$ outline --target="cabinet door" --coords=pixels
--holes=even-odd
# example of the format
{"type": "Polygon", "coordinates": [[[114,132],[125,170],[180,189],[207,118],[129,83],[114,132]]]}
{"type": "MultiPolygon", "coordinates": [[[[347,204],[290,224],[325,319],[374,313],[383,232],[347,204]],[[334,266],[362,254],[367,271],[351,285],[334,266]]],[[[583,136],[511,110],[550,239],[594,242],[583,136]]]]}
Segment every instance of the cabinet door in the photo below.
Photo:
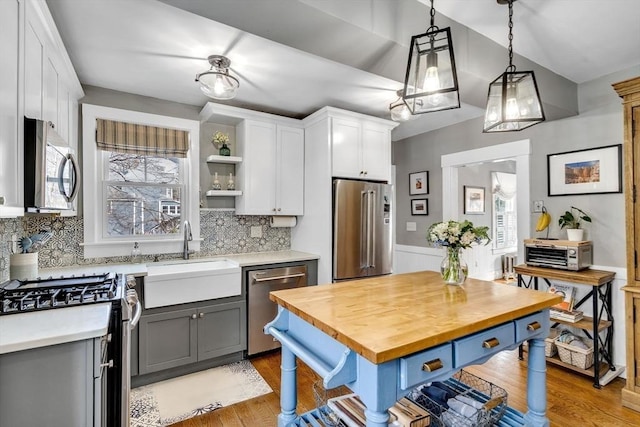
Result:
{"type": "Polygon", "coordinates": [[[636,320],[633,323],[633,331],[635,338],[633,342],[633,347],[635,367],[633,370],[634,374],[634,382],[636,390],[640,391],[640,328],[638,324],[638,319],[640,319],[640,295],[634,293],[633,302],[633,309],[632,318],[636,320]]]}
{"type": "Polygon", "coordinates": [[[304,131],[301,129],[282,126],[278,126],[277,167],[276,183],[277,181],[276,206],[278,215],[303,215],[304,197],[304,131]]]}
{"type": "Polygon", "coordinates": [[[21,136],[21,127],[22,115],[19,111],[18,95],[19,79],[18,75],[19,65],[19,46],[20,40],[19,31],[20,5],[17,0],[10,0],[3,3],[0,15],[0,51],[3,57],[0,63],[0,122],[0,197],[4,198],[4,202],[0,202],[0,217],[20,214],[22,205],[22,171],[21,136]],[[16,211],[11,214],[10,210],[16,211]]]}
{"type": "Polygon", "coordinates": [[[245,137],[243,149],[243,161],[239,168],[239,177],[243,193],[236,207],[237,214],[266,215],[273,214],[276,210],[275,192],[276,184],[276,125],[272,123],[245,121],[245,137]]]}
{"type": "Polygon", "coordinates": [[[199,361],[246,350],[246,320],[245,301],[239,301],[202,307],[197,309],[198,315],[198,359],[199,361]]]}
{"type": "Polygon", "coordinates": [[[43,91],[42,95],[43,99],[43,120],[52,122],[57,132],[58,128],[58,77],[58,72],[51,58],[45,57],[43,60],[43,91]]]}
{"type": "Polygon", "coordinates": [[[68,88],[63,84],[62,79],[58,79],[57,96],[57,114],[56,131],[61,138],[69,143],[70,111],[70,96],[68,88]]]}
{"type": "Polygon", "coordinates": [[[364,122],[362,130],[362,153],[364,176],[367,179],[389,181],[390,177],[390,151],[391,145],[390,136],[390,132],[387,128],[364,122]]]}
{"type": "Polygon", "coordinates": [[[360,123],[356,120],[332,118],[332,176],[336,177],[353,178],[363,178],[363,173],[361,158],[361,153],[359,147],[361,139],[361,128],[360,123]]]}
{"type": "MultiPolygon", "coordinates": [[[[630,169],[631,174],[627,173],[626,179],[633,183],[633,198],[635,198],[636,187],[640,176],[640,104],[631,108],[630,116],[631,122],[625,125],[632,129],[625,131],[631,133],[631,159],[629,159],[631,167],[630,169]]],[[[640,203],[632,201],[631,213],[627,207],[627,215],[632,214],[631,220],[627,219],[627,229],[633,233],[633,249],[634,253],[628,254],[631,260],[630,267],[635,264],[633,280],[640,283],[640,262],[634,262],[638,255],[637,252],[640,251],[640,203]]]]}
{"type": "Polygon", "coordinates": [[[43,81],[43,65],[44,43],[37,29],[31,21],[27,20],[25,27],[25,50],[24,83],[25,87],[24,100],[24,115],[30,118],[43,119],[42,101],[43,81]]]}
{"type": "Polygon", "coordinates": [[[187,309],[164,313],[142,316],[139,323],[139,374],[145,374],[196,362],[197,358],[197,315],[195,309],[187,309]]]}

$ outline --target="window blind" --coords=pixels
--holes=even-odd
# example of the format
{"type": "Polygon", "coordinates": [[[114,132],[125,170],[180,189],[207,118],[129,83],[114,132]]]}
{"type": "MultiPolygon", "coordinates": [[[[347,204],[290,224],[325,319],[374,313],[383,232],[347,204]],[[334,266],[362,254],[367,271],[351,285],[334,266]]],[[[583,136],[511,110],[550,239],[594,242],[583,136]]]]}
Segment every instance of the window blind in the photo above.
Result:
{"type": "Polygon", "coordinates": [[[96,139],[98,150],[112,151],[129,154],[146,155],[151,155],[163,157],[173,157],[186,158],[189,147],[189,135],[187,131],[110,120],[97,118],[96,139]]]}

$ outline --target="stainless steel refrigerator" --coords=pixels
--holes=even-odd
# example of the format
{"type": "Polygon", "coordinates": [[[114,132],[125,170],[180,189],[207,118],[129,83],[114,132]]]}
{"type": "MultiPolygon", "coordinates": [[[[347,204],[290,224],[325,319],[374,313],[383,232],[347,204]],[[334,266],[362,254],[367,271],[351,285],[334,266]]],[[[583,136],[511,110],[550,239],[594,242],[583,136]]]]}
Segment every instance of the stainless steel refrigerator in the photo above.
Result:
{"type": "Polygon", "coordinates": [[[392,196],[393,186],[379,183],[340,179],[334,179],[333,184],[333,281],[388,274],[392,272],[392,196]]]}

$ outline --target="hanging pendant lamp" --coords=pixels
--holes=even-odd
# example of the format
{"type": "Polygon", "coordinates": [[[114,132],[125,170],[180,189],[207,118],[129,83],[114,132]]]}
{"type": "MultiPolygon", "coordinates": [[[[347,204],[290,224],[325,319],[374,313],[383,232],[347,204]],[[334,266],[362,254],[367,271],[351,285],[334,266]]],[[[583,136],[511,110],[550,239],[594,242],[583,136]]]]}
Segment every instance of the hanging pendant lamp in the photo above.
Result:
{"type": "Polygon", "coordinates": [[[420,114],[460,107],[458,84],[450,27],[440,29],[434,24],[435,10],[431,0],[430,19],[430,26],[424,34],[412,36],[405,81],[403,99],[412,114],[420,114]]]}
{"type": "Polygon", "coordinates": [[[230,60],[224,56],[220,55],[212,55],[208,57],[208,61],[211,65],[210,70],[197,74],[195,81],[200,82],[200,87],[203,93],[208,96],[215,99],[225,100],[234,98],[239,85],[239,80],[235,77],[229,74],[230,60]]]}
{"type": "Polygon", "coordinates": [[[403,122],[409,120],[411,117],[411,112],[408,107],[402,99],[403,91],[401,88],[400,90],[396,91],[398,98],[393,102],[389,106],[392,121],[403,122]]]}
{"type": "Polygon", "coordinates": [[[503,74],[490,83],[483,132],[502,132],[519,131],[539,123],[545,120],[541,101],[533,71],[522,71],[518,72],[513,64],[513,51],[512,47],[513,35],[512,31],[513,25],[513,0],[496,0],[500,4],[509,4],[509,65],[503,74]]]}

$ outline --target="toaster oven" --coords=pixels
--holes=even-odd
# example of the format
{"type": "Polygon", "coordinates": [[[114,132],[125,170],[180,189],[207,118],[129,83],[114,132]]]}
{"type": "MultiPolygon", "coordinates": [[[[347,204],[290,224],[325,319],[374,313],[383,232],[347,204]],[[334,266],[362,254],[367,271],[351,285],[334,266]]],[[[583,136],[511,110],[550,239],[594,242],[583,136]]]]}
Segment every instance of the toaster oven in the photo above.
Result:
{"type": "Polygon", "coordinates": [[[590,267],[592,264],[592,241],[586,241],[550,240],[545,239],[525,239],[524,243],[525,255],[525,263],[531,266],[546,267],[576,271],[590,267]]]}

